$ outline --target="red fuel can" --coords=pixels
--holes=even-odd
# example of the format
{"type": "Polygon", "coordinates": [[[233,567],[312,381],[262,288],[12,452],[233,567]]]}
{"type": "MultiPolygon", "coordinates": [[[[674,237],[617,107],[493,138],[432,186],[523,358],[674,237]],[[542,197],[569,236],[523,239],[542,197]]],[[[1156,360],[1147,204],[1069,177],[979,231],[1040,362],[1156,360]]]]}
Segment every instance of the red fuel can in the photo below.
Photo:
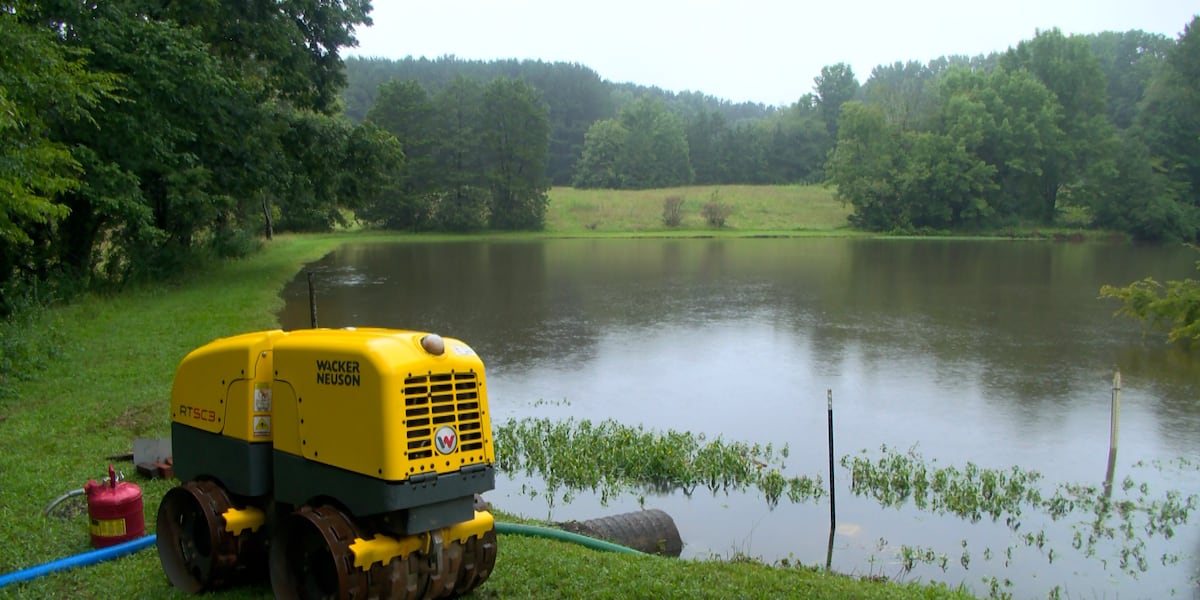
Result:
{"type": "Polygon", "coordinates": [[[143,500],[141,488],[134,483],[122,481],[118,482],[113,468],[110,464],[108,480],[98,483],[90,479],[84,486],[87,502],[89,521],[89,531],[92,545],[97,548],[105,547],[142,537],[145,531],[143,500]]]}

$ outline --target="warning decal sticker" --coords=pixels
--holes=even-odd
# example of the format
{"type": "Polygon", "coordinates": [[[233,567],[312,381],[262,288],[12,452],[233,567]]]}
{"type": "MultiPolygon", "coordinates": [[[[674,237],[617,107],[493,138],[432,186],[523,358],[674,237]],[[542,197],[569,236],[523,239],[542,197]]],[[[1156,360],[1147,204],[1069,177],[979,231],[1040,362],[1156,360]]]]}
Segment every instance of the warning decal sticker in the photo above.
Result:
{"type": "Polygon", "coordinates": [[[272,408],[272,395],[269,383],[259,383],[255,385],[254,396],[254,412],[271,412],[272,408]]]}
{"type": "Polygon", "coordinates": [[[254,437],[267,437],[271,435],[271,416],[255,416],[253,419],[253,433],[254,437]]]}

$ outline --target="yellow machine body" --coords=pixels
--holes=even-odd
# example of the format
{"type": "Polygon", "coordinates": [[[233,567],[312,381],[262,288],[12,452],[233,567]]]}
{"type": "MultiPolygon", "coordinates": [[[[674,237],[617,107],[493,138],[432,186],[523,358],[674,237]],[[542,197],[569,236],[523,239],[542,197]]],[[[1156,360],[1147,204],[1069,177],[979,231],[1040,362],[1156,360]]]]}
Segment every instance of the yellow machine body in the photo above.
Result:
{"type": "Polygon", "coordinates": [[[494,452],[483,362],[465,342],[422,332],[374,328],[255,332],[219,339],[190,352],[179,365],[172,391],[172,432],[175,468],[181,479],[213,479],[237,495],[258,496],[273,492],[279,500],[299,504],[321,496],[331,497],[356,510],[370,514],[459,499],[451,514],[414,513],[413,528],[442,527],[460,517],[469,518],[467,503],[460,499],[493,486],[494,452]],[[430,477],[438,478],[439,490],[372,484],[427,481],[430,477]],[[421,342],[431,335],[438,342],[427,349],[421,342]]]}
{"type": "Polygon", "coordinates": [[[321,334],[320,330],[297,330],[275,341],[275,450],[391,482],[420,474],[454,471],[468,465],[493,463],[494,457],[482,362],[470,347],[458,340],[444,339],[444,353],[433,356],[420,345],[424,333],[373,329],[339,330],[336,335],[321,334]]]}
{"type": "Polygon", "coordinates": [[[494,487],[494,452],[483,362],[464,341],[422,332],[374,328],[253,332],[216,340],[189,353],[178,366],[171,397],[173,469],[183,484],[166,493],[158,514],[159,552],[165,573],[176,587],[192,591],[214,589],[262,571],[260,562],[268,550],[272,586],[277,596],[402,597],[448,597],[465,593],[487,580],[496,559],[495,523],[489,512],[477,510],[477,495],[494,487]]]}
{"type": "Polygon", "coordinates": [[[274,341],[286,336],[281,330],[241,334],[217,340],[190,352],[177,371],[171,394],[171,419],[176,423],[249,442],[271,442],[271,407],[270,392],[273,377],[272,350],[274,341]]]}
{"type": "Polygon", "coordinates": [[[195,350],[180,363],[172,391],[172,420],[177,424],[253,444],[270,443],[275,450],[378,479],[397,481],[416,475],[457,470],[467,465],[492,464],[494,456],[483,363],[470,347],[458,339],[446,338],[442,355],[433,355],[420,345],[427,333],[372,328],[335,330],[263,331],[220,339],[195,350]]]}

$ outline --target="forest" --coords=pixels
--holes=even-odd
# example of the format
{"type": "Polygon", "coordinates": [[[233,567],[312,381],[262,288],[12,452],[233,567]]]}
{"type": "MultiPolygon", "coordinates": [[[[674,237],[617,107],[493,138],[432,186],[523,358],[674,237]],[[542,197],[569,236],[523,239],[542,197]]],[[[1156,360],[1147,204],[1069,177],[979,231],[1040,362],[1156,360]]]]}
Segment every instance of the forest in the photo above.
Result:
{"type": "Polygon", "coordinates": [[[368,124],[350,126],[341,116],[339,94],[346,80],[338,49],[354,44],[353,28],[369,24],[369,1],[318,2],[320,10],[310,10],[312,2],[168,3],[139,0],[114,0],[100,3],[0,1],[0,218],[0,315],[7,314],[34,291],[40,300],[88,289],[161,278],[207,256],[238,256],[253,249],[259,236],[278,230],[325,230],[344,218],[344,209],[377,192],[403,162],[402,150],[392,136],[368,124]]]}
{"type": "Polygon", "coordinates": [[[1194,19],[1177,39],[1138,31],[1077,36],[1049,29],[994,55],[880,64],[862,84],[846,64],[828,65],[814,79],[813,91],[786,107],[733,103],[703,94],[610,82],[584,65],[510,60],[341,58],[341,50],[356,45],[354,30],[371,24],[369,0],[303,0],[189,5],[135,0],[83,3],[0,0],[0,316],[33,295],[44,298],[163,277],[206,259],[244,255],[278,231],[326,231],[346,224],[414,231],[541,230],[551,185],[638,189],[694,184],[827,184],[852,208],[852,226],[872,231],[930,233],[1058,223],[1068,217],[1083,225],[1123,232],[1138,239],[1195,241],[1200,227],[1200,21],[1194,19]]]}
{"type": "MultiPolygon", "coordinates": [[[[1118,231],[1143,240],[1196,240],[1200,227],[1200,43],[1194,18],[1177,40],[1139,30],[1070,36],[1057,29],[1042,31],[1002,52],[976,57],[954,56],[878,65],[862,84],[847,64],[826,65],[814,79],[813,92],[784,107],[732,103],[694,91],[674,92],[627,83],[612,83],[584,65],[510,60],[483,62],[455,58],[348,58],[345,109],[350,119],[372,121],[371,111],[387,110],[381,90],[402,80],[436,92],[461,78],[480,82],[509,77],[530,83],[546,108],[551,135],[545,173],[553,184],[589,188],[643,189],[693,184],[823,183],[834,187],[839,198],[853,207],[852,224],[865,230],[908,233],[991,230],[1022,225],[1070,224],[1118,231]]],[[[392,130],[406,147],[403,132],[392,130]]]]}

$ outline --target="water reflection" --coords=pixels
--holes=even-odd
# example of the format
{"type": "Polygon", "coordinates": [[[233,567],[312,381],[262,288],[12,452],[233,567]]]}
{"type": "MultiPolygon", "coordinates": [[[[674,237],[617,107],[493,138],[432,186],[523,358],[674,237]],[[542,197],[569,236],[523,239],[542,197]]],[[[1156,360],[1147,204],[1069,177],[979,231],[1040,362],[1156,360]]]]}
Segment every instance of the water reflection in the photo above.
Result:
{"type": "MultiPolygon", "coordinates": [[[[1107,468],[1110,386],[1115,367],[1124,375],[1120,448],[1113,477],[1133,476],[1157,489],[1200,490],[1196,470],[1168,474],[1132,467],[1139,461],[1200,455],[1200,360],[1195,352],[1166,345],[1158,335],[1144,336],[1139,323],[1111,317],[1117,305],[1097,298],[1101,284],[1124,284],[1150,275],[1161,280],[1195,277],[1195,253],[1180,247],[1019,242],[762,239],[663,240],[462,241],[348,245],[315,264],[321,325],[420,328],[469,341],[487,363],[493,412],[500,420],[528,415],[604,419],[792,446],[789,468],[797,474],[825,473],[825,390],[834,389],[839,454],[865,449],[915,447],[944,466],[968,461],[998,469],[1015,465],[1044,472],[1047,482],[1102,482],[1107,468]]],[[[793,554],[804,563],[819,564],[827,557],[828,507],[782,506],[770,512],[754,497],[686,498],[667,496],[654,501],[677,520],[692,557],[737,550],[775,560],[793,554]]],[[[895,574],[891,556],[899,544],[934,546],[958,559],[961,540],[968,538],[978,566],[985,546],[1003,553],[1013,534],[1005,527],[969,526],[954,518],[885,511],[848,493],[845,472],[839,474],[838,523],[853,526],[854,535],[834,539],[833,567],[844,572],[895,574]]],[[[1038,579],[1017,596],[1044,595],[1045,584],[1066,571],[1077,591],[1098,589],[1089,578],[1114,576],[1087,561],[1050,564],[1026,556],[1022,573],[1038,579]]],[[[285,289],[281,324],[288,329],[308,326],[307,286],[302,274],[285,289]]],[[[1122,596],[1189,588],[1188,573],[1173,573],[1138,587],[1117,578],[1122,596]]],[[[516,480],[501,483],[499,505],[544,517],[545,501],[522,498],[516,480]]],[[[554,519],[591,518],[603,511],[583,496],[573,506],[555,506],[554,519]]],[[[920,578],[980,580],[975,566],[965,572],[915,571],[920,578]]],[[[1195,527],[1179,534],[1186,553],[1200,542],[1195,527]]],[[[1046,523],[1046,531],[1072,539],[1066,524],[1046,523]]]]}

